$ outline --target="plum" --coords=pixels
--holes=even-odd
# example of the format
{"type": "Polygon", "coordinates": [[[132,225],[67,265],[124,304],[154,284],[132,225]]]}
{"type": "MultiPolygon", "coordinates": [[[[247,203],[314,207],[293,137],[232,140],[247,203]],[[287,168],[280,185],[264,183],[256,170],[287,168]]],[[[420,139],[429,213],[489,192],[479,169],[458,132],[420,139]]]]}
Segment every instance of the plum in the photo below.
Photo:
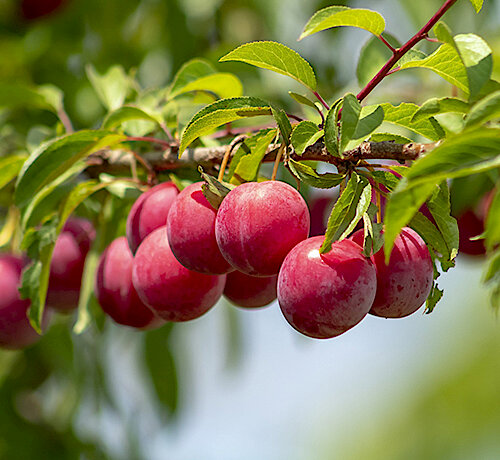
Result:
{"type": "Polygon", "coordinates": [[[332,243],[332,248],[328,253],[320,254],[319,250],[324,240],[324,235],[306,239],[293,248],[284,261],[278,276],[278,301],[282,312],[292,327],[306,336],[323,339],[337,336],[352,328],[362,320],[371,308],[376,292],[376,271],[372,262],[363,256],[360,246],[348,239],[332,243]]]}
{"type": "MultiPolygon", "coordinates": [[[[418,310],[428,297],[433,283],[433,266],[430,254],[424,241],[412,228],[404,227],[395,241],[388,265],[385,265],[385,261],[383,248],[371,257],[377,271],[377,289],[376,296],[370,311],[372,315],[389,318],[401,318],[410,315],[418,310]]],[[[363,244],[363,229],[351,235],[351,239],[362,247],[363,244]]]]}
{"type": "Polygon", "coordinates": [[[132,283],[132,273],[133,257],[125,237],[119,237],[110,244],[101,255],[95,279],[95,294],[104,312],[112,318],[116,323],[140,329],[151,329],[160,326],[165,323],[152,312],[140,299],[132,283]]]}
{"type": "Polygon", "coordinates": [[[312,198],[309,200],[310,220],[310,237],[315,236],[324,235],[326,231],[328,218],[334,204],[334,199],[330,196],[318,196],[312,198]]]}
{"type": "MultiPolygon", "coordinates": [[[[31,326],[27,317],[27,311],[30,305],[30,301],[21,299],[18,289],[20,285],[21,278],[21,274],[24,264],[24,260],[20,257],[3,253],[0,258],[0,347],[11,349],[18,349],[23,348],[36,342],[41,337],[31,326]]],[[[50,312],[46,308],[44,315],[43,326],[45,327],[49,321],[50,312]]]]}
{"type": "Polygon", "coordinates": [[[189,270],[178,262],[169,246],[166,227],[160,227],[148,235],[139,247],[134,258],[132,274],[133,284],[141,300],[158,314],[162,318],[168,321],[178,322],[187,321],[200,317],[210,309],[220,298],[224,288],[226,275],[208,275],[189,270]]]}
{"type": "Polygon", "coordinates": [[[179,192],[177,186],[171,182],[164,182],[153,187],[149,190],[140,195],[133,205],[128,215],[126,225],[126,234],[129,246],[134,255],[137,249],[146,236],[156,229],[166,225],[167,217],[172,204],[179,192]]]}
{"type": "Polygon", "coordinates": [[[47,305],[59,311],[71,311],[77,307],[86,256],[95,237],[95,231],[91,222],[85,219],[74,217],[70,217],[64,226],[56,242],[53,253],[51,262],[49,283],[47,295],[47,305]]]}
{"type": "Polygon", "coordinates": [[[224,296],[237,306],[247,308],[253,308],[264,307],[277,298],[277,276],[265,277],[256,277],[245,274],[239,271],[235,271],[227,274],[226,283],[224,290],[224,296]]]}
{"type": "Polygon", "coordinates": [[[217,214],[215,227],[217,243],[225,259],[236,269],[253,276],[271,276],[277,274],[283,261],[290,250],[301,241],[307,238],[310,226],[310,218],[307,206],[303,198],[294,188],[287,184],[279,181],[268,181],[260,183],[251,182],[241,185],[230,191],[222,202],[217,214]]]}
{"type": "Polygon", "coordinates": [[[188,186],[176,197],[170,209],[167,220],[167,226],[168,240],[173,253],[179,262],[188,269],[207,274],[223,274],[235,270],[222,255],[216,241],[215,232],[215,221],[217,212],[210,204],[203,194],[202,189],[202,181],[188,186]]]}

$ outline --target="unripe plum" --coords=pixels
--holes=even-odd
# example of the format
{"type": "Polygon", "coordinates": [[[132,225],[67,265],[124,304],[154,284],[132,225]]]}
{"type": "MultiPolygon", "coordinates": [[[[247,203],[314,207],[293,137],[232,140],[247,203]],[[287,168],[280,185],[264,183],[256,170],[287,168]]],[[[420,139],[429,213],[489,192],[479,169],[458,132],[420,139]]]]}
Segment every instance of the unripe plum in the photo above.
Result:
{"type": "MultiPolygon", "coordinates": [[[[41,337],[31,326],[27,317],[27,311],[30,305],[30,301],[21,299],[18,289],[20,285],[21,278],[21,274],[24,264],[23,259],[12,255],[2,254],[0,260],[0,347],[15,349],[23,348],[36,342],[41,337]]],[[[44,314],[44,325],[48,323],[49,315],[47,308],[44,314]]]]}
{"type": "Polygon", "coordinates": [[[129,246],[134,255],[137,249],[146,236],[156,229],[166,225],[167,217],[172,204],[179,192],[177,186],[171,182],[166,182],[157,185],[140,195],[133,205],[127,218],[126,227],[126,234],[129,246]]]}
{"type": "Polygon", "coordinates": [[[75,217],[71,217],[66,223],[56,242],[52,257],[48,290],[47,295],[47,305],[59,311],[70,311],[77,307],[85,261],[87,255],[95,235],[95,231],[92,225],[88,220],[75,217]]]}
{"type": "Polygon", "coordinates": [[[253,308],[264,307],[277,298],[277,276],[265,277],[256,277],[244,274],[238,270],[228,274],[226,280],[226,284],[224,290],[224,296],[230,300],[235,305],[246,308],[253,308]]]}
{"type": "MultiPolygon", "coordinates": [[[[431,257],[424,240],[411,228],[405,227],[395,240],[388,265],[385,265],[385,258],[383,248],[370,257],[376,268],[377,276],[377,292],[370,313],[376,316],[391,318],[401,318],[416,312],[426,300],[430,292],[433,281],[433,267],[431,257]]],[[[363,247],[363,229],[351,235],[351,239],[363,247]]]]}
{"type": "Polygon", "coordinates": [[[371,261],[363,256],[360,246],[349,240],[334,242],[330,251],[320,255],[319,250],[324,240],[324,236],[316,236],[303,241],[293,248],[284,261],[278,276],[278,302],[287,321],[298,331],[307,336],[315,338],[332,338],[345,332],[360,322],[371,308],[376,292],[376,271],[371,261]]]}
{"type": "Polygon", "coordinates": [[[256,276],[269,276],[277,274],[282,263],[289,251],[297,244],[308,236],[310,225],[310,218],[307,206],[301,195],[292,187],[284,182],[276,181],[268,181],[260,183],[246,183],[235,188],[223,200],[217,214],[215,231],[218,245],[223,255],[233,267],[249,275],[256,276]]]}
{"type": "Polygon", "coordinates": [[[177,260],[188,269],[207,274],[223,274],[235,270],[222,255],[216,241],[215,232],[215,221],[217,212],[210,204],[203,194],[201,181],[190,185],[180,192],[174,201],[170,209],[167,220],[167,226],[168,240],[173,253],[177,260]]]}
{"type": "Polygon", "coordinates": [[[180,264],[173,254],[169,246],[166,227],[161,227],[148,235],[139,247],[135,256],[133,264],[132,279],[134,285],[141,300],[165,320],[175,322],[188,321],[200,317],[212,307],[221,297],[226,279],[225,275],[211,275],[203,274],[189,270],[180,264]]]}
{"type": "Polygon", "coordinates": [[[132,273],[133,257],[125,237],[119,237],[110,244],[101,255],[96,275],[95,286],[95,294],[104,312],[110,316],[116,323],[142,329],[151,329],[160,326],[165,323],[152,312],[140,299],[132,283],[132,273]]]}

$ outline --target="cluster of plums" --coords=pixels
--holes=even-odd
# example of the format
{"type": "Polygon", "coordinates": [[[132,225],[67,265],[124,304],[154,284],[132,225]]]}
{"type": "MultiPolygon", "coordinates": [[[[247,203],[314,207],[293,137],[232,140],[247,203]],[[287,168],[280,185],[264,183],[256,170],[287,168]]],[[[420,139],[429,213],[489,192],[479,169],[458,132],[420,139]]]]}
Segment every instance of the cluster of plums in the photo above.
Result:
{"type": "MultiPolygon", "coordinates": [[[[237,306],[248,308],[264,307],[277,298],[286,320],[298,331],[310,337],[329,338],[342,334],[360,322],[368,313],[385,318],[402,318],[418,310],[429,294],[434,276],[430,253],[421,237],[410,228],[405,228],[396,240],[388,266],[384,264],[383,248],[369,259],[362,255],[363,230],[358,230],[348,239],[333,243],[331,251],[321,255],[319,251],[324,235],[309,237],[311,219],[308,207],[301,195],[292,187],[280,181],[242,184],[230,191],[217,211],[208,201],[202,192],[202,182],[192,184],[180,191],[171,181],[159,184],[141,195],[133,205],[127,218],[126,235],[113,241],[101,255],[95,279],[95,294],[103,310],[117,323],[141,329],[155,328],[167,321],[182,322],[198,318],[210,309],[223,295],[237,306]]],[[[96,233],[89,221],[72,217],[66,224],[54,248],[47,299],[47,320],[51,310],[71,310],[77,306],[85,258],[96,233]]],[[[0,263],[0,346],[14,348],[27,346],[38,338],[25,316],[30,301],[21,299],[18,292],[21,272],[27,260],[11,255],[1,255],[0,263]]]]}

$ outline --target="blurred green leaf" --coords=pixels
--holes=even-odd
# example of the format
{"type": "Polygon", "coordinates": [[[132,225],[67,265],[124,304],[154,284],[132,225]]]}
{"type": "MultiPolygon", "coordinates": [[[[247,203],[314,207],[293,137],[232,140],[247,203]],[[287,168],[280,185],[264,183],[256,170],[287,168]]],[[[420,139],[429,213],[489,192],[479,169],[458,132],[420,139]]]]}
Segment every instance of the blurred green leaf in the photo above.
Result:
{"type": "Polygon", "coordinates": [[[496,91],[477,102],[471,109],[465,119],[465,126],[466,128],[484,123],[493,119],[500,117],[500,91],[496,91]]]}
{"type": "Polygon", "coordinates": [[[488,250],[492,250],[496,247],[500,245],[500,187],[490,193],[494,193],[491,203],[489,207],[488,212],[486,219],[485,230],[485,238],[486,246],[488,250]]]}
{"type": "MultiPolygon", "coordinates": [[[[363,46],[360,53],[356,70],[358,82],[361,87],[365,86],[376,74],[388,60],[392,55],[391,51],[377,36],[372,36],[363,46]]],[[[384,33],[384,37],[392,46],[396,48],[400,46],[400,42],[393,36],[387,33],[384,33]]]]}
{"type": "Polygon", "coordinates": [[[470,0],[476,11],[476,13],[479,13],[483,5],[484,1],[485,0],[470,0]]]}
{"type": "Polygon", "coordinates": [[[110,130],[119,126],[127,121],[134,120],[143,120],[152,122],[157,125],[161,124],[162,120],[160,116],[151,114],[137,107],[133,106],[123,106],[109,113],[104,120],[101,127],[103,129],[110,130]]]}
{"type": "Polygon", "coordinates": [[[242,45],[224,56],[220,58],[220,62],[233,61],[238,61],[247,63],[262,68],[270,70],[293,78],[305,86],[313,91],[316,89],[316,78],[313,70],[310,64],[297,53],[291,49],[280,43],[267,41],[249,43],[242,45]]]}
{"type": "Polygon", "coordinates": [[[0,189],[2,188],[15,178],[18,174],[22,167],[22,166],[28,157],[29,156],[21,154],[19,155],[13,155],[2,158],[0,158],[0,189]]]}
{"type": "Polygon", "coordinates": [[[214,73],[209,75],[203,76],[186,84],[182,88],[178,88],[176,92],[170,94],[170,98],[176,96],[189,92],[196,91],[204,91],[213,93],[220,98],[229,98],[242,96],[243,88],[241,81],[235,75],[228,73],[214,73]]]}
{"type": "Polygon", "coordinates": [[[132,87],[131,80],[124,70],[122,66],[113,66],[108,69],[106,73],[102,75],[97,72],[93,66],[89,64],[86,68],[86,72],[89,79],[101,102],[106,108],[109,111],[115,110],[122,106],[128,93],[132,87]]]}
{"type": "Polygon", "coordinates": [[[310,19],[304,28],[299,40],[313,34],[333,27],[346,26],[351,26],[360,28],[368,31],[377,36],[381,35],[385,28],[385,20],[380,14],[374,11],[366,9],[353,9],[342,6],[330,6],[316,12],[310,19]]]}
{"type": "Polygon", "coordinates": [[[211,63],[206,60],[198,58],[195,58],[185,63],[179,70],[174,77],[172,84],[169,91],[169,98],[172,98],[183,92],[184,87],[201,78],[216,73],[215,69],[211,63]]]}

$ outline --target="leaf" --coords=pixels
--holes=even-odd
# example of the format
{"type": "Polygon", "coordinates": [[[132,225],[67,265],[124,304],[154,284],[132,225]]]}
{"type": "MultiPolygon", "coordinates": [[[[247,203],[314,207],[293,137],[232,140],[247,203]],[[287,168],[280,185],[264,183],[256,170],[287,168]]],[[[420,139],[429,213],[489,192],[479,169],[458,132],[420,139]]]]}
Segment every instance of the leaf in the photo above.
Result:
{"type": "Polygon", "coordinates": [[[297,102],[303,105],[305,105],[315,109],[318,110],[318,109],[314,101],[303,95],[289,90],[288,94],[297,102]]]}
{"type": "MultiPolygon", "coordinates": [[[[412,121],[412,118],[419,108],[418,105],[411,103],[402,103],[397,106],[388,103],[380,104],[384,112],[384,122],[386,122],[402,126],[433,141],[437,141],[446,135],[435,119],[431,118],[416,121],[412,121]]],[[[363,106],[362,116],[366,113],[371,112],[374,106],[363,106]]]]}
{"type": "Polygon", "coordinates": [[[495,194],[494,195],[490,205],[486,219],[485,232],[485,239],[486,247],[491,251],[496,247],[500,245],[500,188],[496,188],[496,192],[490,192],[495,194]]]}
{"type": "Polygon", "coordinates": [[[244,62],[261,68],[270,70],[293,78],[305,86],[313,91],[316,89],[316,78],[313,70],[310,64],[297,53],[291,49],[280,43],[268,41],[259,41],[242,45],[219,59],[220,62],[235,61],[244,62]]]}
{"type": "Polygon", "coordinates": [[[363,254],[365,257],[369,257],[373,254],[377,253],[382,247],[384,241],[382,231],[383,227],[382,223],[377,223],[376,220],[377,209],[376,204],[370,203],[368,209],[363,215],[364,236],[363,245],[363,254]]]}
{"type": "Polygon", "coordinates": [[[268,103],[260,99],[251,97],[242,97],[238,98],[222,99],[211,104],[198,112],[187,125],[182,135],[181,142],[179,149],[179,155],[197,138],[209,133],[218,126],[244,118],[271,114],[271,109],[268,103]]]}
{"type": "Polygon", "coordinates": [[[175,92],[170,94],[171,98],[193,91],[203,91],[215,94],[218,98],[229,98],[242,96],[243,88],[241,81],[234,75],[230,73],[214,73],[212,74],[203,76],[186,84],[175,92]]]}
{"type": "Polygon", "coordinates": [[[464,176],[489,170],[500,166],[500,129],[484,128],[479,128],[472,131],[465,132],[458,136],[446,139],[443,143],[416,161],[408,171],[406,178],[413,185],[428,182],[436,184],[446,179],[464,176]]]}
{"type": "Polygon", "coordinates": [[[214,209],[218,209],[220,205],[225,197],[236,186],[226,182],[220,181],[214,177],[209,175],[204,172],[201,166],[198,169],[202,177],[205,182],[202,187],[203,194],[214,208],[214,209]]]}
{"type": "Polygon", "coordinates": [[[115,110],[122,106],[128,93],[132,87],[132,84],[130,79],[121,66],[113,66],[108,69],[106,73],[102,75],[97,72],[93,66],[89,64],[86,68],[87,75],[102,104],[110,111],[115,110]]]}
{"type": "Polygon", "coordinates": [[[388,133],[384,133],[378,132],[380,133],[375,133],[371,135],[369,140],[372,142],[376,142],[391,141],[402,144],[408,144],[413,142],[412,140],[407,137],[398,134],[388,133]]]}
{"type": "Polygon", "coordinates": [[[307,147],[313,144],[317,141],[324,135],[324,131],[319,129],[319,127],[314,123],[310,121],[300,121],[294,128],[291,135],[291,143],[296,153],[300,155],[304,152],[307,147]]]}
{"type": "Polygon", "coordinates": [[[158,125],[161,123],[161,118],[153,116],[147,113],[143,110],[137,107],[131,106],[123,106],[109,113],[103,122],[101,128],[104,129],[112,129],[128,121],[133,120],[143,120],[152,122],[158,125]]]}
{"type": "Polygon", "coordinates": [[[25,206],[29,199],[35,195],[43,186],[49,183],[80,160],[101,149],[113,146],[126,139],[126,137],[106,131],[97,131],[86,130],[64,136],[41,145],[36,151],[32,153],[24,164],[17,179],[15,201],[19,207],[25,206]]]}
{"type": "Polygon", "coordinates": [[[481,124],[496,118],[500,117],[500,91],[496,91],[477,102],[471,109],[465,119],[465,127],[468,128],[472,126],[481,124]]]}
{"type": "Polygon", "coordinates": [[[299,40],[313,34],[333,27],[346,26],[352,26],[366,30],[377,36],[381,35],[385,28],[385,20],[379,13],[366,9],[353,9],[342,6],[330,6],[316,12],[310,19],[304,28],[299,40]]]}
{"type": "Polygon", "coordinates": [[[440,46],[436,51],[427,57],[408,61],[401,64],[400,69],[402,70],[410,68],[425,68],[433,71],[440,76],[469,95],[469,85],[467,71],[463,62],[458,52],[452,45],[445,43],[440,46]]]}
{"type": "Polygon", "coordinates": [[[234,175],[239,179],[241,178],[244,181],[252,181],[256,179],[262,161],[272,140],[276,137],[276,129],[266,131],[262,132],[257,136],[256,141],[249,154],[242,157],[239,162],[234,171],[234,175]]]}
{"type": "Polygon", "coordinates": [[[283,109],[272,107],[272,114],[277,124],[282,138],[287,147],[290,143],[290,136],[292,131],[292,127],[287,115],[283,109]]]}
{"type": "Polygon", "coordinates": [[[160,403],[169,411],[170,415],[175,414],[178,407],[179,395],[179,386],[175,359],[170,347],[169,341],[172,325],[170,324],[159,329],[147,332],[145,336],[144,349],[144,361],[147,367],[157,397],[160,403]]]}
{"type": "Polygon", "coordinates": [[[291,158],[288,163],[288,164],[293,174],[300,180],[311,186],[322,189],[328,189],[337,186],[345,179],[345,175],[330,173],[323,173],[325,174],[318,173],[310,166],[304,163],[295,161],[291,158]]]}
{"type": "Polygon", "coordinates": [[[62,97],[59,89],[51,85],[46,85],[37,87],[18,83],[10,83],[2,82],[0,85],[0,106],[12,107],[33,108],[48,110],[52,112],[56,113],[62,103],[62,97]],[[61,99],[59,100],[56,94],[60,95],[61,99]]]}
{"type": "Polygon", "coordinates": [[[476,11],[476,13],[479,13],[483,5],[484,1],[485,0],[470,0],[476,11]]]}
{"type": "Polygon", "coordinates": [[[338,126],[337,121],[340,104],[341,99],[330,108],[326,117],[324,131],[325,141],[325,145],[329,153],[334,156],[339,156],[338,133],[338,126]]]}
{"type": "Polygon", "coordinates": [[[428,55],[421,51],[416,49],[411,49],[403,56],[402,56],[396,64],[395,67],[402,66],[408,62],[412,61],[416,61],[424,59],[428,57],[428,55]]]}
{"type": "MultiPolygon", "coordinates": [[[[372,36],[363,46],[361,50],[356,70],[357,79],[360,86],[364,87],[376,74],[388,60],[392,55],[392,53],[388,47],[376,36],[372,36]]],[[[401,44],[395,37],[387,33],[384,33],[384,37],[393,47],[398,48],[401,44]]]]}
{"type": "Polygon", "coordinates": [[[425,313],[428,314],[432,313],[434,309],[437,304],[441,299],[443,297],[444,291],[440,289],[439,290],[438,283],[434,282],[429,295],[427,299],[426,300],[426,309],[425,313]]]}
{"type": "Polygon", "coordinates": [[[450,197],[448,186],[446,181],[443,181],[438,187],[437,191],[435,192],[427,202],[428,207],[440,231],[443,236],[448,249],[449,259],[450,261],[454,259],[458,253],[459,237],[459,231],[456,219],[450,215],[451,212],[450,197]]]}
{"type": "Polygon", "coordinates": [[[27,158],[27,155],[20,154],[18,155],[12,155],[0,158],[0,189],[2,188],[15,178],[18,174],[27,158]]]}
{"type": "Polygon", "coordinates": [[[182,93],[185,86],[203,77],[207,76],[216,72],[211,63],[203,59],[195,58],[185,63],[178,71],[174,77],[173,82],[169,90],[169,98],[173,98],[177,95],[182,93]]]}
{"type": "Polygon", "coordinates": [[[414,114],[411,119],[411,122],[415,122],[439,114],[452,112],[457,113],[467,113],[469,110],[469,104],[466,102],[460,99],[452,97],[446,97],[442,98],[433,98],[426,101],[414,114]]]}
{"type": "Polygon", "coordinates": [[[340,143],[339,147],[341,153],[345,150],[347,145],[355,133],[361,113],[361,105],[355,95],[351,93],[344,96],[342,104],[342,113],[340,121],[340,143]]]}
{"type": "Polygon", "coordinates": [[[362,111],[363,117],[359,119],[354,133],[351,139],[361,139],[363,140],[367,137],[376,129],[381,125],[384,120],[384,109],[380,106],[373,107],[373,111],[366,113],[369,111],[362,111]]]}
{"type": "Polygon", "coordinates": [[[329,217],[325,239],[320,249],[320,254],[329,252],[333,242],[342,240],[350,234],[369,207],[371,200],[371,187],[368,181],[365,177],[352,173],[351,177],[345,189],[335,204],[329,217]]]}

